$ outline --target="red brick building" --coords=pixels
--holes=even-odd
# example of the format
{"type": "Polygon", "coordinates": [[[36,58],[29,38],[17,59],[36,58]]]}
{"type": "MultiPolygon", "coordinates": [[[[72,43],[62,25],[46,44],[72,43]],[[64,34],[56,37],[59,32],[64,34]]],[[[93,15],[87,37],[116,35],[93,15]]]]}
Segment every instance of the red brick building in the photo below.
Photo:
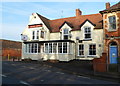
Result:
{"type": "Polygon", "coordinates": [[[1,38],[0,42],[1,44],[1,49],[0,47],[1,52],[2,60],[16,60],[14,59],[19,60],[21,59],[21,54],[22,46],[21,42],[14,41],[8,40],[2,40],[1,38]]]}
{"type": "Polygon", "coordinates": [[[94,64],[94,68],[96,71],[100,71],[102,72],[111,70],[109,69],[112,68],[114,70],[118,69],[119,66],[118,65],[120,57],[120,2],[118,2],[118,3],[112,6],[110,6],[110,3],[106,3],[106,9],[102,11],[99,12],[101,13],[103,17],[103,21],[104,37],[104,49],[102,57],[98,59],[95,59],[93,60],[94,64]]]}

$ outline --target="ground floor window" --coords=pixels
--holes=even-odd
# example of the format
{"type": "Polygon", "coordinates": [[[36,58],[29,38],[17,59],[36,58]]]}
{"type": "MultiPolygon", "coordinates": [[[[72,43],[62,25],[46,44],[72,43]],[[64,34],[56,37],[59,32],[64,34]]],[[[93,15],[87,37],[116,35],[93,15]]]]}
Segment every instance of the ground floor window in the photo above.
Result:
{"type": "Polygon", "coordinates": [[[89,47],[89,55],[96,55],[96,44],[90,44],[89,47]]]}
{"type": "Polygon", "coordinates": [[[78,54],[79,56],[83,56],[84,54],[84,45],[82,44],[80,44],[78,50],[78,54]]]}
{"type": "Polygon", "coordinates": [[[40,45],[37,43],[32,43],[28,44],[25,44],[25,53],[40,53],[40,45]]]}
{"type": "Polygon", "coordinates": [[[68,47],[72,45],[69,45],[73,43],[65,42],[57,42],[59,43],[55,42],[53,43],[45,43],[44,45],[45,49],[45,53],[70,53],[73,51],[70,52],[70,47],[68,47]]]}
{"type": "Polygon", "coordinates": [[[63,54],[66,53],[70,53],[71,55],[72,51],[72,43],[66,42],[52,42],[50,43],[42,43],[44,44],[37,43],[33,43],[25,44],[25,53],[59,53],[63,54]]]}

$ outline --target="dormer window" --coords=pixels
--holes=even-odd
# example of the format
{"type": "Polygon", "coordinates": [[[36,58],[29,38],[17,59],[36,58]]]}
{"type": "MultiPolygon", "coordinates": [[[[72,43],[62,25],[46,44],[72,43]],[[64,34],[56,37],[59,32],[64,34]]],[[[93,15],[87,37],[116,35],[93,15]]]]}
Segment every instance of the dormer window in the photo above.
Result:
{"type": "Polygon", "coordinates": [[[63,38],[64,40],[68,40],[69,38],[69,30],[68,29],[64,29],[63,32],[63,38]]]}
{"type": "Polygon", "coordinates": [[[116,17],[114,16],[110,16],[109,18],[108,16],[109,22],[109,29],[112,30],[116,30],[116,17]]]}
{"type": "Polygon", "coordinates": [[[91,28],[89,27],[85,27],[84,29],[84,33],[85,39],[91,39],[91,28]]]}

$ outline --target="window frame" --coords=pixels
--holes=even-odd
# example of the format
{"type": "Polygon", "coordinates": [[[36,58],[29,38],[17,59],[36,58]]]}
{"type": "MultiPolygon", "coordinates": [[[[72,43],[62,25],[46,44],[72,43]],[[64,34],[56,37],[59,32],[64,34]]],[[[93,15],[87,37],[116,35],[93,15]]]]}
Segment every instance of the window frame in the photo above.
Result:
{"type": "Polygon", "coordinates": [[[84,56],[86,54],[84,54],[84,44],[79,44],[78,47],[78,56],[84,56]],[[83,50],[82,49],[80,50],[80,45],[82,45],[83,46],[83,50]],[[83,54],[83,55],[80,55],[80,51],[82,51],[83,51],[83,54]]]}
{"type": "Polygon", "coordinates": [[[85,27],[84,28],[84,39],[87,40],[92,39],[91,29],[92,28],[87,26],[85,27]],[[88,38],[86,38],[86,35],[90,35],[90,37],[88,38]],[[86,31],[87,28],[87,33],[86,31]],[[88,31],[88,29],[89,29],[89,30],[88,31]],[[89,31],[90,31],[90,32],[89,33],[89,31]]]}
{"type": "MultiPolygon", "coordinates": [[[[97,48],[96,44],[89,44],[89,56],[96,56],[97,54],[97,48]],[[90,55],[90,45],[95,45],[95,55],[90,55]]],[[[93,48],[92,51],[93,53],[93,48]]]]}
{"type": "Polygon", "coordinates": [[[69,39],[69,34],[70,32],[68,28],[66,28],[62,30],[62,39],[65,40],[69,40],[70,38],[69,39]],[[65,36],[67,36],[67,39],[65,39],[65,36]],[[67,33],[64,31],[67,30],[67,33]]]}
{"type": "Polygon", "coordinates": [[[109,23],[108,27],[109,26],[108,30],[111,31],[116,31],[117,30],[117,26],[116,17],[115,15],[110,15],[112,16],[108,16],[108,25],[109,23]],[[116,20],[112,20],[112,24],[110,21],[110,17],[112,19],[116,18],[114,19],[116,20]],[[112,25],[115,25],[115,27],[114,29],[112,25]],[[113,16],[114,18],[112,18],[113,16]]]}

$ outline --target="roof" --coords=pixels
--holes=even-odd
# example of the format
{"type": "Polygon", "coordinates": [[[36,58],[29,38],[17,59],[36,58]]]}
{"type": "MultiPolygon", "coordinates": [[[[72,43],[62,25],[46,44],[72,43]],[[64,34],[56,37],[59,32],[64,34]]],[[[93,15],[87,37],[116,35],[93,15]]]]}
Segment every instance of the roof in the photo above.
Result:
{"type": "Polygon", "coordinates": [[[102,15],[100,13],[88,15],[80,15],[76,17],[77,16],[73,17],[63,18],[60,19],[50,20],[44,17],[37,13],[39,17],[40,17],[51,32],[59,32],[60,31],[60,27],[65,23],[67,23],[71,28],[72,26],[72,31],[76,30],[80,30],[80,28],[81,24],[82,24],[87,20],[91,21],[92,24],[95,25],[95,29],[102,29],[102,22],[99,21],[102,21],[102,15]]]}
{"type": "Polygon", "coordinates": [[[100,11],[100,13],[104,13],[111,12],[120,11],[120,0],[118,3],[114,5],[109,8],[102,11],[100,11]]]}
{"type": "Polygon", "coordinates": [[[5,48],[11,48],[18,49],[22,49],[22,43],[17,41],[8,40],[0,39],[0,41],[2,44],[2,46],[0,47],[5,48]]]}
{"type": "Polygon", "coordinates": [[[49,23],[49,19],[48,19],[45,17],[44,17],[41,15],[37,13],[37,14],[39,17],[44,23],[51,32],[51,28],[49,23]]]}

